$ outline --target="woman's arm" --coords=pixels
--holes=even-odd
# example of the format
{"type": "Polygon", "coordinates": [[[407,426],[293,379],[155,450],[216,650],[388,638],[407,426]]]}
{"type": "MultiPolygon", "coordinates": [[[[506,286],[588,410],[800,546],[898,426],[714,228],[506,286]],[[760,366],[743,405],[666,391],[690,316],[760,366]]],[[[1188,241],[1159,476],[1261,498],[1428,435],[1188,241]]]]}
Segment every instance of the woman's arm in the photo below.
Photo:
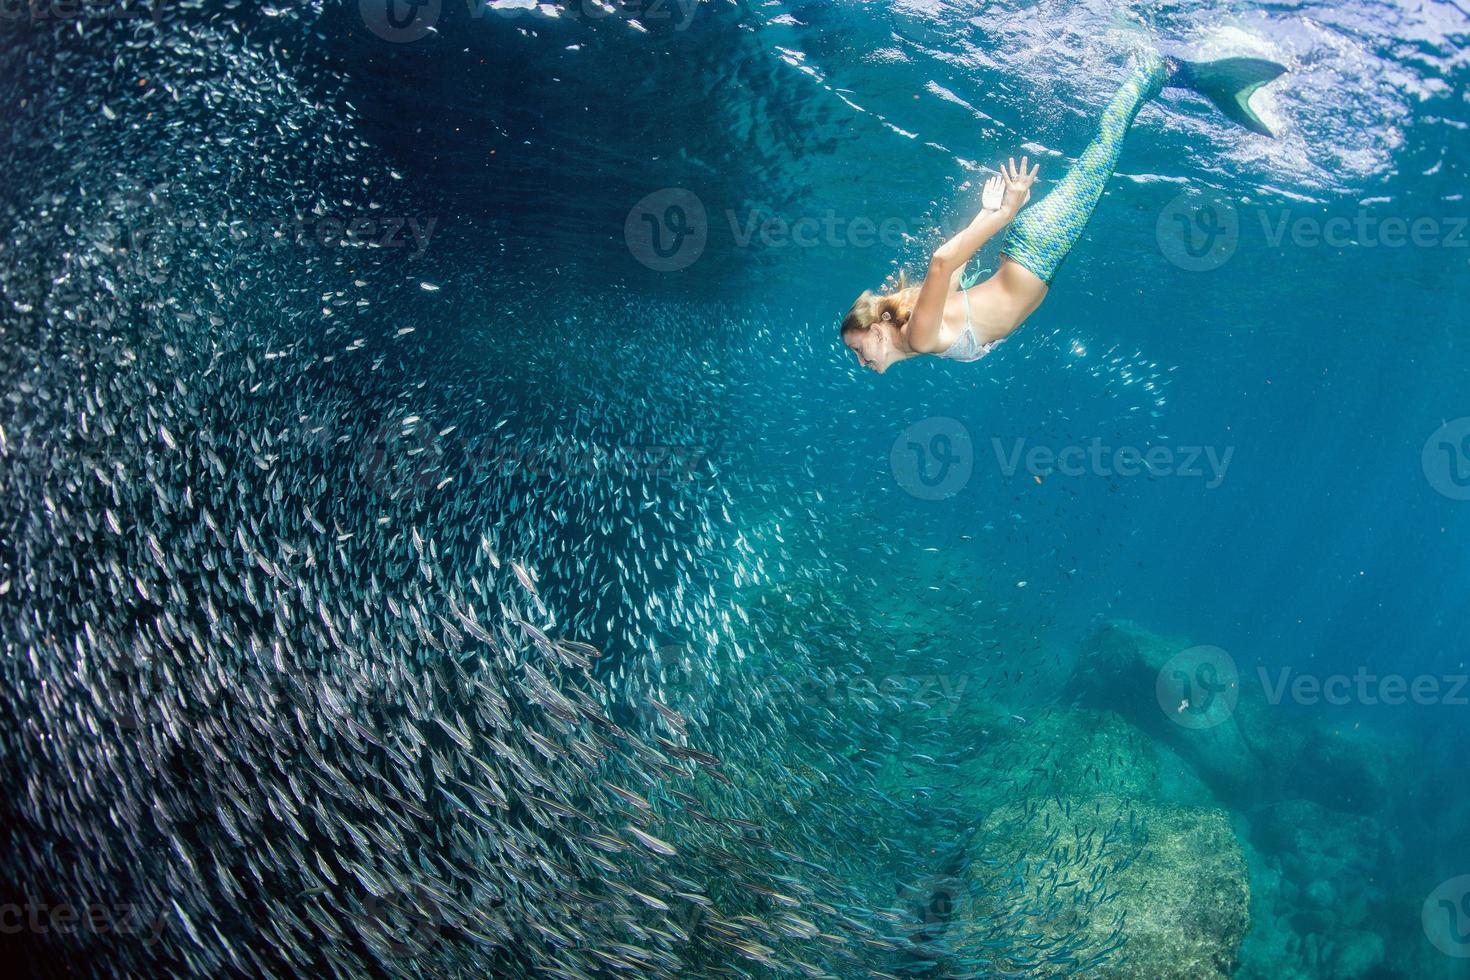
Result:
{"type": "MultiPolygon", "coordinates": [[[[983,186],[981,216],[999,210],[1004,200],[1005,182],[1002,176],[996,175],[989,178],[983,186]]],[[[950,275],[949,286],[949,291],[953,292],[959,289],[965,264],[963,263],[950,275]]]]}
{"type": "Polygon", "coordinates": [[[982,212],[961,232],[938,249],[932,257],[908,326],[908,340],[913,349],[927,353],[935,353],[941,348],[940,337],[943,312],[948,294],[953,291],[968,259],[987,241],[1008,224],[1014,216],[1014,210],[1004,208],[993,212],[982,212]]]}
{"type": "Polygon", "coordinates": [[[967,227],[943,244],[932,257],[908,327],[908,341],[915,350],[932,354],[941,348],[940,337],[943,310],[947,296],[958,284],[957,278],[970,258],[991,238],[1011,221],[1030,195],[1008,193],[1019,174],[1024,174],[1026,161],[1024,157],[1022,167],[1018,172],[1012,159],[1008,168],[1002,167],[1001,176],[987,181],[985,199],[993,185],[999,184],[1007,190],[995,211],[982,210],[967,227]]]}

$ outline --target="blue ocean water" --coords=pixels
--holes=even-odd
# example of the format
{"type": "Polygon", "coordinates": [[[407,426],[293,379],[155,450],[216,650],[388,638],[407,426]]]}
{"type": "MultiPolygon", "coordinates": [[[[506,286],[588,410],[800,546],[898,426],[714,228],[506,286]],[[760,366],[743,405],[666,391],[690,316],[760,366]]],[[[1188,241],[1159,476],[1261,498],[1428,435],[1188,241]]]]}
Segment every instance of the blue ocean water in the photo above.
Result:
{"type": "MultiPolygon", "coordinates": [[[[1456,3],[360,3],[30,7],[7,16],[7,896],[77,904],[193,893],[168,912],[168,958],[78,947],[42,929],[20,937],[35,974],[121,963],[158,974],[1464,977],[1470,960],[1470,13],[1456,3]],[[279,896],[323,896],[346,923],[362,891],[329,853],[330,819],[301,832],[307,872],[205,807],[157,880],[121,872],[147,809],[131,803],[108,823],[79,819],[105,795],[61,760],[113,759],[43,693],[92,687],[137,623],[94,598],[150,568],[144,543],[127,557],[108,541],[103,511],[131,531],[152,531],[164,583],[218,576],[220,608],[243,581],[239,635],[276,635],[287,662],[305,627],[255,601],[258,576],[145,507],[185,490],[154,469],[160,423],[227,459],[191,491],[221,502],[254,559],[305,583],[298,601],[374,668],[392,647],[378,583],[421,568],[426,583],[395,596],[457,633],[466,600],[604,655],[590,672],[613,723],[725,758],[737,789],[692,789],[714,817],[760,824],[780,867],[701,838],[644,754],[626,764],[666,825],[631,814],[634,847],[721,859],[668,871],[670,892],[714,893],[733,917],[759,895],[761,925],[613,932],[638,948],[679,953],[569,966],[576,901],[517,877],[571,866],[586,893],[603,894],[583,844],[532,846],[555,836],[543,811],[465,825],[463,795],[443,774],[476,772],[426,760],[414,771],[454,792],[454,809],[434,798],[411,851],[465,908],[517,903],[545,912],[549,934],[514,920],[506,935],[430,915],[426,953],[386,955],[301,911],[297,951],[255,919],[279,896]],[[1173,89],[1143,110],[1086,234],[1039,311],[983,362],[926,359],[864,372],[841,343],[837,327],[854,297],[928,256],[978,210],[980,183],[1005,157],[1041,163],[1040,194],[1073,162],[1143,44],[1191,58],[1267,57],[1289,70],[1255,98],[1276,139],[1247,135],[1200,97],[1173,89]],[[179,347],[188,361],[140,380],[122,367],[116,396],[62,405],[103,374],[101,336],[179,347]],[[92,451],[73,430],[133,405],[149,450],[126,445],[92,451]],[[831,959],[764,945],[863,924],[831,959]],[[903,879],[910,866],[965,883],[962,914],[932,912],[941,888],[903,879]],[[844,886],[848,904],[795,886],[797,924],[778,877],[811,871],[844,886]],[[343,558],[298,563],[303,505],[343,558]],[[192,888],[183,865],[233,868],[243,887],[192,888]],[[1140,832],[1137,855],[1093,855],[1091,833],[1140,832]],[[39,528],[84,524],[96,534],[70,551],[39,528]],[[102,853],[77,880],[58,872],[71,848],[102,853]],[[212,377],[240,370],[201,406],[172,381],[212,392],[212,377]],[[464,871],[498,839],[495,876],[464,871]],[[218,938],[280,950],[245,961],[218,938]],[[913,710],[939,691],[953,713],[913,710]]],[[[602,816],[605,778],[583,787],[563,770],[523,792],[602,816]]],[[[473,714],[440,689],[428,741],[445,759],[473,714]]],[[[218,635],[191,661],[252,660],[218,635]]],[[[164,586],[142,620],[194,607],[164,586]]],[[[187,790],[137,777],[165,813],[187,790]]],[[[507,683],[517,732],[537,698],[507,683]]],[[[277,778],[244,754],[245,783],[277,778]]]]}
{"type": "MultiPolygon", "coordinates": [[[[783,5],[747,22],[731,7],[698,4],[645,10],[646,34],[626,7],[586,38],[528,7],[496,5],[461,24],[451,8],[436,35],[385,49],[371,34],[352,45],[354,95],[414,179],[441,194],[457,231],[479,218],[512,226],[554,271],[662,297],[730,303],[701,327],[719,341],[752,329],[815,347],[815,357],[775,357],[792,404],[822,435],[794,426],[793,448],[831,465],[834,487],[857,489],[886,468],[886,447],[904,426],[931,415],[959,418],[979,443],[1034,438],[1064,418],[1074,440],[1113,435],[1139,448],[1168,443],[1233,452],[1218,487],[1206,477],[1128,481],[1124,495],[1105,479],[1059,480],[1070,520],[1034,528],[1043,545],[999,552],[1028,578],[1056,568],[1047,551],[1127,549],[1126,557],[1072,585],[1085,606],[1119,589],[1152,620],[1216,631],[1225,644],[1277,661],[1455,667],[1465,626],[1452,604],[1458,507],[1426,476],[1420,449],[1441,423],[1458,417],[1455,324],[1466,286],[1462,218],[1464,16],[1455,6],[1083,7],[1065,4],[1014,11],[958,5],[783,5]],[[931,248],[971,216],[985,168],[1028,150],[1055,180],[1080,150],[1131,49],[1148,37],[1168,51],[1273,56],[1293,74],[1257,97],[1282,132],[1276,141],[1248,138],[1197,98],[1173,92],[1144,112],[1100,212],[1038,320],[981,369],[923,362],[878,381],[853,373],[831,329],[853,297],[899,267],[919,275],[931,248]],[[702,203],[709,227],[698,258],[669,273],[645,269],[623,231],[633,204],[674,187],[702,203]],[[1224,254],[1170,261],[1206,241],[1219,220],[1224,254]],[[1111,520],[1106,547],[1080,541],[1111,520]]],[[[889,498],[888,520],[943,541],[1002,516],[1000,503],[1047,493],[996,478],[993,445],[979,447],[976,479],[945,503],[889,498]]]]}

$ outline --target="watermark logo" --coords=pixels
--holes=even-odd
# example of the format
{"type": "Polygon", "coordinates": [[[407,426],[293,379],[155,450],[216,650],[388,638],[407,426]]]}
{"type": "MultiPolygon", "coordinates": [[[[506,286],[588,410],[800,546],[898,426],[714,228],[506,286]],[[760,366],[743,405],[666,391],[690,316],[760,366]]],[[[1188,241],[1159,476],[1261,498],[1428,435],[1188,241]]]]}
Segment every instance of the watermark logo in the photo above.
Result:
{"type": "MultiPolygon", "coordinates": [[[[711,234],[739,250],[824,249],[881,249],[885,251],[904,249],[917,240],[939,235],[947,238],[963,229],[965,222],[936,222],[932,216],[845,214],[831,208],[815,213],[786,213],[757,202],[739,210],[728,208],[705,219],[707,209],[685,189],[665,189],[645,197],[631,210],[626,233],[635,255],[641,262],[652,247],[656,258],[679,247],[684,238],[680,230],[695,223],[686,219],[681,209],[701,216],[698,243],[703,249],[711,234]],[[677,206],[675,210],[668,210],[669,203],[677,206]],[[653,242],[646,242],[652,231],[653,242]]],[[[699,256],[693,254],[677,264],[680,269],[699,256]]]]}
{"type": "Polygon", "coordinates": [[[954,496],[968,483],[974,468],[974,448],[969,432],[960,421],[947,417],[933,417],[911,425],[895,439],[890,452],[890,468],[899,486],[912,496],[926,500],[941,500],[954,496]]]}
{"type": "Polygon", "coordinates": [[[1085,444],[1074,444],[1057,449],[1043,445],[1027,447],[1025,439],[1015,439],[1008,450],[1000,439],[992,437],[991,443],[999,469],[1009,480],[1022,468],[1037,480],[1056,474],[1069,477],[1092,475],[1107,478],[1127,478],[1144,475],[1154,478],[1171,477],[1204,479],[1206,489],[1214,489],[1223,484],[1235,447],[1226,447],[1222,452],[1214,446],[1187,446],[1157,445],[1145,447],[1126,446],[1112,447],[1096,436],[1085,444]]]}
{"type": "MultiPolygon", "coordinates": [[[[1463,215],[1429,214],[1409,215],[1376,213],[1364,206],[1352,214],[1299,214],[1286,207],[1254,209],[1263,245],[1269,249],[1399,249],[1404,248],[1457,250],[1470,248],[1470,217],[1463,215]]],[[[1236,253],[1243,221],[1234,204],[1220,197],[1191,190],[1174,197],[1161,211],[1156,221],[1156,238],[1162,254],[1177,266],[1188,271],[1209,271],[1219,268],[1236,253]]]]}
{"type": "Polygon", "coordinates": [[[457,925],[457,921],[429,890],[416,886],[409,890],[389,890],[380,896],[370,892],[363,899],[364,922],[359,928],[369,927],[380,934],[380,938],[395,956],[413,956],[432,946],[439,940],[443,927],[457,925]]]}
{"type": "Polygon", "coordinates": [[[0,21],[16,21],[27,18],[34,23],[53,21],[67,23],[83,19],[135,20],[147,18],[158,24],[169,9],[174,6],[176,0],[0,0],[0,21]]]}
{"type": "Polygon", "coordinates": [[[366,26],[379,37],[392,43],[406,43],[416,41],[427,35],[437,23],[441,12],[442,0],[359,0],[359,11],[366,26]]]}
{"type": "Polygon", "coordinates": [[[238,242],[254,238],[263,242],[286,237],[296,242],[314,243],[326,248],[364,247],[382,249],[408,249],[415,258],[427,249],[438,218],[414,216],[329,214],[310,219],[298,218],[288,227],[262,223],[235,222],[231,227],[231,237],[238,242]]]}
{"type": "Polygon", "coordinates": [[[1421,920],[1426,936],[1438,951],[1455,958],[1470,958],[1470,875],[1461,875],[1442,883],[1429,894],[1422,907],[1421,920]]]}
{"type": "Polygon", "coordinates": [[[949,717],[960,704],[972,679],[970,675],[933,673],[927,674],[871,676],[857,675],[806,675],[794,681],[787,695],[797,704],[816,705],[836,710],[877,712],[885,708],[931,712],[937,717],[949,717]]]}
{"type": "Polygon", "coordinates": [[[443,457],[436,451],[433,430],[389,420],[379,425],[369,437],[353,445],[359,472],[365,485],[381,496],[395,497],[402,493],[428,494],[444,476],[438,470],[443,457]]]}
{"type": "Polygon", "coordinates": [[[1274,218],[1263,211],[1260,216],[1263,237],[1271,248],[1280,248],[1288,242],[1295,248],[1304,249],[1322,246],[1339,249],[1356,248],[1382,248],[1395,249],[1410,246],[1421,249],[1470,247],[1466,234],[1470,219],[1464,216],[1419,215],[1412,218],[1402,215],[1375,215],[1361,208],[1352,218],[1342,215],[1324,218],[1311,215],[1295,216],[1287,209],[1274,218]]]}
{"type": "Polygon", "coordinates": [[[699,258],[707,244],[708,230],[706,210],[701,200],[692,192],[683,188],[665,188],[649,194],[638,201],[629,212],[625,221],[624,234],[627,247],[636,260],[651,270],[661,272],[677,271],[686,268],[699,258]]]}
{"type": "Polygon", "coordinates": [[[1171,200],[1160,213],[1156,222],[1156,239],[1161,252],[1175,266],[1190,272],[1211,271],[1220,267],[1232,257],[1239,243],[1240,224],[1238,211],[1230,201],[1211,195],[1187,190],[1171,200]]]}
{"type": "Polygon", "coordinates": [[[179,235],[181,230],[186,230],[193,225],[187,222],[177,223],[156,217],[146,223],[127,230],[125,246],[130,254],[145,262],[159,262],[174,254],[179,246],[179,235]]]}
{"type": "Polygon", "coordinates": [[[1212,728],[1224,722],[1233,714],[1239,698],[1239,675],[1236,663],[1226,651],[1214,646],[1195,646],[1176,654],[1165,663],[1156,676],[1155,692],[1158,703],[1164,714],[1177,724],[1188,729],[1201,730],[1212,728]]]}
{"type": "Polygon", "coordinates": [[[672,31],[678,33],[688,29],[697,11],[711,5],[705,0],[598,0],[564,0],[555,6],[543,0],[470,0],[472,16],[478,18],[487,10],[502,18],[513,19],[525,14],[543,16],[551,9],[551,16],[598,23],[615,17],[637,27],[637,34],[650,33],[649,26],[672,24],[672,31]]]}
{"type": "Polygon", "coordinates": [[[29,900],[23,905],[16,903],[0,904],[0,935],[33,934],[69,934],[88,933],[98,936],[139,935],[144,945],[150,946],[157,942],[166,925],[167,916],[162,913],[150,917],[142,907],[132,903],[90,902],[80,905],[64,902],[52,904],[29,900]]]}
{"type": "Polygon", "coordinates": [[[396,249],[408,251],[408,259],[416,259],[427,250],[439,220],[435,216],[407,215],[383,215],[370,212],[324,212],[310,215],[249,217],[226,213],[182,215],[165,200],[127,216],[119,245],[142,262],[157,263],[186,250],[187,246],[273,249],[280,246],[319,247],[326,249],[396,249]]]}
{"type": "MultiPolygon", "coordinates": [[[[633,477],[668,484],[689,484],[709,476],[715,447],[699,444],[663,443],[604,444],[583,442],[544,446],[508,439],[463,437],[453,428],[436,430],[425,419],[414,416],[383,421],[363,438],[349,432],[355,466],[363,485],[380,495],[392,498],[408,495],[421,497],[444,490],[461,478],[480,479],[488,474],[540,483],[564,481],[592,482],[611,476],[633,477]]],[[[339,440],[330,426],[316,426],[306,419],[296,431],[304,444],[326,452],[339,440]]]]}
{"type": "Polygon", "coordinates": [[[171,203],[169,186],[164,183],[127,202],[119,216],[118,239],[115,244],[129,255],[147,263],[158,263],[179,250],[181,233],[196,227],[194,220],[180,213],[171,203]]]}
{"type": "Polygon", "coordinates": [[[975,923],[982,920],[977,906],[974,886],[961,874],[940,872],[926,877],[903,889],[908,895],[908,902],[915,920],[916,931],[909,938],[918,945],[905,952],[908,958],[922,960],[947,947],[947,942],[961,936],[975,923]]]}
{"type": "Polygon", "coordinates": [[[804,215],[789,217],[777,212],[758,207],[748,209],[743,216],[731,209],[725,209],[725,217],[734,243],[741,249],[757,246],[768,249],[785,248],[871,248],[900,249],[929,226],[926,222],[890,216],[877,221],[865,214],[847,218],[831,208],[821,215],[804,215]]]}
{"type": "Polygon", "coordinates": [[[1289,698],[1294,704],[1310,706],[1324,703],[1336,707],[1351,705],[1376,706],[1399,706],[1410,704],[1421,707],[1438,706],[1464,707],[1470,704],[1466,692],[1470,685],[1470,675],[1439,675],[1421,674],[1410,677],[1393,673],[1381,675],[1371,672],[1365,667],[1359,667],[1354,674],[1338,673],[1325,676],[1297,673],[1288,667],[1280,668],[1274,679],[1265,667],[1259,667],[1258,674],[1268,703],[1274,706],[1289,698]]]}
{"type": "Polygon", "coordinates": [[[1461,417],[1443,423],[1425,442],[1421,452],[1421,464],[1426,478],[1433,489],[1449,499],[1461,501],[1470,500],[1470,417],[1461,417]]]}

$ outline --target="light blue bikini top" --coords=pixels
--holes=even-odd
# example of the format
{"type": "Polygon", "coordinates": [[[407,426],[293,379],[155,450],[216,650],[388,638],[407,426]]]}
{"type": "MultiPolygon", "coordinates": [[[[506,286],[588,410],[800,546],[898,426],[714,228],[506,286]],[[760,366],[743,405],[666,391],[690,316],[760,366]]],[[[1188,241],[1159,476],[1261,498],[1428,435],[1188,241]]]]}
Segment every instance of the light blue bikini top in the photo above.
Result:
{"type": "Polygon", "coordinates": [[[993,350],[1001,341],[997,340],[981,345],[975,336],[971,322],[970,302],[967,291],[962,294],[964,298],[966,317],[966,326],[949,348],[938,354],[938,356],[963,362],[972,362],[982,358],[993,350]]]}

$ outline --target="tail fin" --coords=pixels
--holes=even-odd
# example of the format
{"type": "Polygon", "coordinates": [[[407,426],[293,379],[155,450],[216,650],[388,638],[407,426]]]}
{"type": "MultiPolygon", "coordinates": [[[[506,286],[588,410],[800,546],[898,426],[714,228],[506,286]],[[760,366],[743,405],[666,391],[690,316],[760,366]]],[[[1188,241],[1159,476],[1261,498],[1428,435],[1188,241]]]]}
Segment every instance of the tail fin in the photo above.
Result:
{"type": "Polygon", "coordinates": [[[1286,67],[1271,61],[1257,58],[1229,58],[1206,62],[1190,62],[1172,58],[1167,60],[1172,71],[1168,85],[1190,88],[1202,94],[1211,101],[1228,117],[1253,132],[1270,137],[1275,136],[1250,106],[1249,99],[1256,90],[1286,72],[1286,67]]]}

